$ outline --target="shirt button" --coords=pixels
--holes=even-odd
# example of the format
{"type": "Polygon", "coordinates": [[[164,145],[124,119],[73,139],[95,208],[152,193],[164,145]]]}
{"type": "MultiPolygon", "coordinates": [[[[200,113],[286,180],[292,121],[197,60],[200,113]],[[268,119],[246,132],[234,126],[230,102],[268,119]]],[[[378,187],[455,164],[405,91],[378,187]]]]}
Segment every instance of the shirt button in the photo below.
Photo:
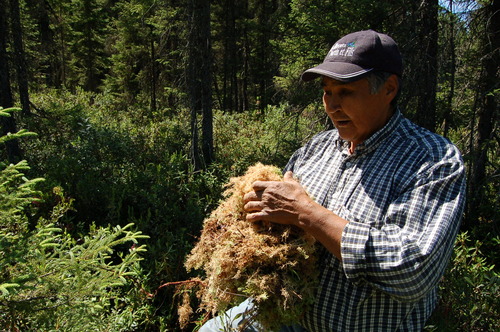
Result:
{"type": "Polygon", "coordinates": [[[346,162],[346,167],[351,167],[352,166],[352,162],[346,162]]]}

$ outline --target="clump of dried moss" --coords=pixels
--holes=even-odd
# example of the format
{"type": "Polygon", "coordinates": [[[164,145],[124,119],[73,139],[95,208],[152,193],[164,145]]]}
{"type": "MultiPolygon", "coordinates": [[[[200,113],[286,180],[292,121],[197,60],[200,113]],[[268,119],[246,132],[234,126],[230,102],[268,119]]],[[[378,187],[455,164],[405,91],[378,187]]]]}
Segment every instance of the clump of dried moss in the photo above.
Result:
{"type": "Polygon", "coordinates": [[[241,302],[247,297],[251,297],[257,305],[256,318],[267,331],[285,324],[290,324],[298,321],[303,313],[312,302],[317,278],[315,247],[315,240],[297,227],[259,222],[251,223],[245,220],[243,196],[252,189],[252,183],[258,180],[282,181],[281,171],[275,167],[263,165],[259,163],[249,168],[245,175],[231,179],[225,194],[226,199],[219,206],[205,221],[200,239],[188,257],[185,265],[188,270],[196,269],[205,271],[206,278],[199,284],[203,286],[197,294],[201,302],[201,309],[215,314],[241,302]]]}

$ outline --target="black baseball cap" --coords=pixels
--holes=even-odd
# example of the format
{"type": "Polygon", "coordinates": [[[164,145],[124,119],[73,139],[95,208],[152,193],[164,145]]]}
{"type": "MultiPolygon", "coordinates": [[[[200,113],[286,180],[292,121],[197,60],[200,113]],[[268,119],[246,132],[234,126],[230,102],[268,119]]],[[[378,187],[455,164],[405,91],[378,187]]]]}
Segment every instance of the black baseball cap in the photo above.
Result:
{"type": "Polygon", "coordinates": [[[373,30],[364,30],[348,34],[343,37],[334,44],[321,64],[305,71],[300,78],[304,81],[309,81],[322,76],[327,76],[339,81],[348,82],[356,81],[371,71],[382,71],[395,74],[401,77],[403,69],[402,58],[396,43],[392,38],[385,34],[379,33],[373,30]]]}

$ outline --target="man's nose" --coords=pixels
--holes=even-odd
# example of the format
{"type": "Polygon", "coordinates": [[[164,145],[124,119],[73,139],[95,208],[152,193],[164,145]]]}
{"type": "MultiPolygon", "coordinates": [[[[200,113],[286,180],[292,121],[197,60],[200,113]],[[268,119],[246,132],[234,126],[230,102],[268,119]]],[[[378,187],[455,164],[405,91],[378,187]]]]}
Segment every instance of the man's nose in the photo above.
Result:
{"type": "Polygon", "coordinates": [[[326,108],[331,111],[335,111],[340,109],[340,106],[339,99],[334,97],[333,95],[329,95],[325,94],[324,93],[323,100],[325,107],[326,108]]]}

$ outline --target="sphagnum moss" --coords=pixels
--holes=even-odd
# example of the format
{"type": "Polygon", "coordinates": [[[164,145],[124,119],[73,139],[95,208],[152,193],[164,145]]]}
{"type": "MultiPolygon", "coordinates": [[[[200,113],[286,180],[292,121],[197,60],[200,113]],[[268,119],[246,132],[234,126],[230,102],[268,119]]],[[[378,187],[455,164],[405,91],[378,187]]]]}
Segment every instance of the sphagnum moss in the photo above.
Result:
{"type": "Polygon", "coordinates": [[[259,163],[248,169],[245,175],[231,179],[225,194],[226,199],[212,213],[204,222],[204,226],[199,241],[188,256],[185,266],[189,270],[196,269],[205,271],[205,279],[200,283],[201,289],[197,294],[201,302],[200,309],[216,314],[242,302],[246,298],[252,298],[256,304],[255,319],[261,323],[265,330],[271,330],[285,324],[291,324],[298,321],[313,300],[317,278],[315,240],[297,227],[259,222],[251,223],[245,220],[243,196],[252,190],[252,185],[256,180],[273,181],[282,181],[281,171],[273,166],[266,166],[259,163]]]}

